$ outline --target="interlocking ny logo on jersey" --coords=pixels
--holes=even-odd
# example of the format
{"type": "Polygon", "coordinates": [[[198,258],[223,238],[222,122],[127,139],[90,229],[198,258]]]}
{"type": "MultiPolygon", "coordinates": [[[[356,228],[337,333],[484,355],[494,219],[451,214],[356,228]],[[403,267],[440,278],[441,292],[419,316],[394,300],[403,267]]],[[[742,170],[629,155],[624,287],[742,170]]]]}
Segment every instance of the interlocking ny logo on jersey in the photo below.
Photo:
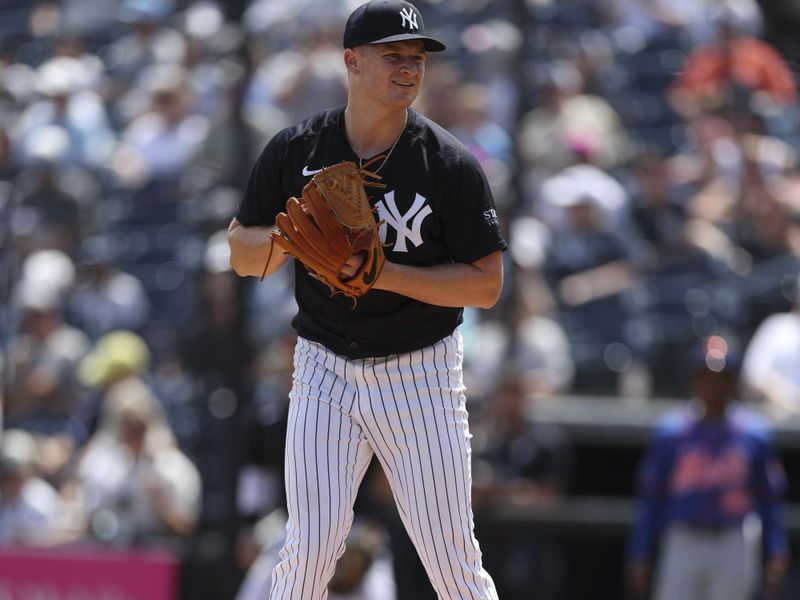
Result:
{"type": "Polygon", "coordinates": [[[380,237],[382,242],[386,242],[386,224],[391,225],[397,232],[397,238],[392,250],[396,252],[407,252],[406,239],[410,240],[418,248],[422,243],[421,227],[425,218],[432,213],[431,207],[426,204],[426,198],[418,194],[415,195],[414,202],[405,214],[401,214],[395,202],[393,191],[385,194],[383,200],[376,202],[379,218],[385,222],[380,228],[380,237]],[[411,220],[411,227],[407,226],[411,220]]]}
{"type": "Polygon", "coordinates": [[[411,29],[418,29],[417,16],[415,12],[410,8],[403,8],[400,12],[402,19],[402,26],[411,29]]]}

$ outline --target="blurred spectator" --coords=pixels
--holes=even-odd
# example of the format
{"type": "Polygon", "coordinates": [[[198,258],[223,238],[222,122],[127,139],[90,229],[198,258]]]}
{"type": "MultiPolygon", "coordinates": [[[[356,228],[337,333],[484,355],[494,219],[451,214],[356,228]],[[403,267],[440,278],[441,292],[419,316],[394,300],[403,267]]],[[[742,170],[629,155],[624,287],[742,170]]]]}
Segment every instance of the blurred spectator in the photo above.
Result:
{"type": "Polygon", "coordinates": [[[111,73],[118,87],[117,92],[125,92],[132,82],[137,80],[146,68],[159,64],[179,64],[183,62],[186,50],[186,41],[183,35],[166,23],[174,8],[173,0],[121,0],[117,18],[128,30],[115,40],[110,66],[111,73]]]}
{"type": "Polygon", "coordinates": [[[194,531],[199,516],[201,483],[196,467],[176,445],[172,433],[163,417],[162,411],[150,388],[139,378],[128,378],[113,385],[106,394],[100,427],[89,440],[76,466],[75,475],[83,492],[87,523],[87,534],[98,541],[119,545],[163,543],[188,536],[194,531]]]}
{"type": "Polygon", "coordinates": [[[70,321],[79,327],[95,340],[101,336],[114,330],[123,329],[136,331],[141,329],[145,323],[150,310],[150,302],[146,295],[142,282],[135,277],[115,267],[115,246],[108,236],[92,236],[82,240],[79,256],[77,280],[68,300],[67,310],[70,321]]]}
{"type": "Polygon", "coordinates": [[[354,524],[349,533],[344,554],[338,559],[334,573],[329,584],[330,593],[329,598],[343,600],[367,600],[378,597],[393,600],[396,596],[390,557],[387,551],[385,533],[377,523],[364,521],[354,524]]]}
{"type": "Polygon", "coordinates": [[[756,125],[750,129],[740,128],[741,132],[737,140],[741,157],[738,203],[735,211],[732,237],[749,255],[756,265],[784,255],[793,255],[800,258],[800,244],[797,239],[798,227],[793,221],[791,212],[797,208],[792,205],[791,194],[786,182],[795,175],[797,162],[795,151],[785,142],[766,134],[756,125]]]}
{"type": "Polygon", "coordinates": [[[247,81],[243,64],[231,64],[226,67],[239,73],[228,73],[229,80],[224,90],[223,108],[211,124],[209,133],[198,156],[198,162],[215,172],[216,182],[223,185],[236,186],[237,194],[241,194],[249,174],[249,166],[254,163],[267,140],[288,124],[285,113],[278,109],[270,111],[268,107],[260,107],[256,110],[245,111],[243,104],[247,81]]]}
{"type": "Polygon", "coordinates": [[[492,190],[498,210],[503,213],[511,208],[513,199],[510,194],[511,186],[511,175],[515,168],[512,138],[502,126],[491,117],[491,94],[489,86],[473,83],[463,83],[457,91],[454,100],[451,131],[470,151],[478,160],[482,167],[492,190]]]}
{"type": "Polygon", "coordinates": [[[103,99],[108,82],[106,78],[105,67],[100,57],[89,49],[89,39],[76,29],[63,28],[62,32],[57,34],[52,51],[53,56],[62,56],[74,59],[81,63],[81,68],[85,70],[85,76],[86,86],[94,91],[103,99]]]}
{"type": "Polygon", "coordinates": [[[134,333],[126,330],[110,331],[95,341],[90,350],[75,367],[78,380],[87,391],[87,399],[71,416],[67,438],[63,441],[74,449],[83,446],[91,435],[97,430],[104,408],[106,392],[117,383],[131,377],[146,377],[151,367],[151,353],[143,339],[134,333]]]}
{"type": "Polygon", "coordinates": [[[64,55],[52,57],[36,69],[36,80],[35,89],[39,97],[22,112],[13,130],[16,148],[23,164],[34,162],[41,156],[43,139],[40,133],[45,128],[56,127],[65,133],[65,144],[59,140],[58,153],[53,157],[63,164],[78,164],[98,169],[104,166],[114,147],[116,136],[110,126],[103,101],[95,89],[97,76],[87,64],[76,58],[64,55]]]}
{"type": "Polygon", "coordinates": [[[341,54],[340,24],[332,25],[324,21],[316,22],[313,16],[300,24],[301,29],[292,45],[265,58],[254,74],[245,98],[245,107],[249,114],[256,115],[260,106],[273,106],[286,113],[288,123],[296,123],[321,110],[346,103],[346,70],[341,54]]]}
{"type": "Polygon", "coordinates": [[[51,545],[65,540],[62,520],[64,515],[58,491],[37,475],[37,446],[33,436],[24,431],[11,429],[0,433],[0,547],[9,545],[42,546],[51,545]]]}
{"type": "Polygon", "coordinates": [[[599,96],[585,93],[583,77],[574,64],[567,60],[544,67],[545,71],[535,91],[536,107],[522,117],[518,135],[521,155],[529,167],[548,176],[580,160],[596,164],[605,169],[613,168],[622,159],[626,143],[625,136],[619,116],[607,100],[599,96]]]}
{"type": "Polygon", "coordinates": [[[686,198],[686,210],[689,217],[697,218],[702,229],[693,237],[693,241],[720,259],[741,270],[750,268],[748,264],[741,265],[741,257],[752,263],[787,253],[797,253],[791,234],[792,224],[788,214],[791,209],[786,182],[796,166],[795,152],[786,142],[765,134],[757,116],[751,112],[737,113],[735,120],[713,113],[696,116],[690,121],[696,149],[670,158],[671,169],[686,198]],[[744,251],[738,258],[732,253],[744,251]]]}
{"type": "Polygon", "coordinates": [[[753,174],[761,167],[754,161],[748,160],[745,165],[746,177],[754,177],[760,181],[753,184],[743,184],[731,237],[747,254],[755,265],[786,255],[800,256],[800,245],[796,238],[797,225],[793,224],[788,203],[762,182],[760,174],[753,174]]]}
{"type": "Polygon", "coordinates": [[[690,143],[668,159],[669,166],[675,178],[676,184],[695,192],[702,189],[717,177],[722,176],[735,179],[737,175],[738,154],[734,140],[736,133],[731,121],[717,112],[709,112],[690,116],[685,120],[688,131],[687,137],[690,143]]]}
{"type": "MultiPolygon", "coordinates": [[[[57,157],[42,157],[35,165],[29,165],[24,177],[17,178],[16,183],[22,195],[13,215],[13,230],[18,245],[22,247],[28,246],[31,250],[46,247],[60,250],[76,258],[82,235],[86,233],[86,211],[77,198],[62,185],[63,172],[57,165],[57,157]]],[[[48,126],[37,131],[33,137],[39,148],[35,154],[45,153],[45,147],[66,144],[66,134],[60,127],[48,126]]]]}
{"type": "Polygon", "coordinates": [[[430,60],[426,64],[425,84],[421,90],[418,98],[415,103],[416,110],[425,115],[449,130],[453,124],[456,114],[452,109],[451,103],[464,81],[465,77],[461,69],[453,62],[441,60],[430,60]]]}
{"type": "Polygon", "coordinates": [[[481,315],[479,310],[466,309],[463,323],[460,329],[465,340],[464,361],[464,375],[465,385],[470,391],[470,397],[469,402],[479,402],[488,400],[488,396],[492,389],[495,375],[500,368],[511,339],[512,333],[504,322],[496,318],[488,318],[481,315]]]}
{"type": "Polygon", "coordinates": [[[663,259],[668,259],[673,252],[685,243],[685,223],[687,218],[686,211],[664,155],[657,150],[643,152],[638,156],[633,165],[632,180],[628,187],[632,195],[632,207],[631,216],[638,235],[645,244],[636,257],[637,263],[647,267],[663,259]]]}
{"type": "Polygon", "coordinates": [[[246,298],[248,318],[247,330],[250,336],[265,346],[269,345],[273,340],[293,331],[287,324],[288,320],[278,321],[278,316],[285,317],[290,321],[297,312],[297,307],[293,289],[294,272],[290,266],[282,268],[272,275],[273,280],[270,286],[259,285],[251,286],[246,291],[246,298]],[[259,316],[266,312],[274,315],[274,319],[264,319],[259,316]]]}
{"type": "Polygon", "coordinates": [[[557,233],[581,228],[581,222],[576,221],[575,206],[586,204],[587,209],[591,207],[596,226],[606,232],[614,232],[620,241],[624,235],[621,227],[630,227],[629,216],[630,209],[628,192],[616,179],[603,169],[581,161],[581,164],[574,164],[545,179],[541,185],[539,202],[534,206],[534,212],[557,233]]]}
{"type": "Polygon", "coordinates": [[[288,395],[291,388],[294,346],[296,338],[293,330],[262,349],[255,360],[248,378],[251,382],[250,396],[243,409],[241,436],[241,462],[237,483],[237,507],[241,516],[247,520],[252,520],[254,516],[268,513],[285,504],[283,484],[285,439],[288,420],[288,395]]]}
{"type": "MultiPolygon", "coordinates": [[[[357,520],[348,535],[343,553],[336,562],[335,571],[328,586],[328,596],[329,600],[394,600],[396,596],[390,557],[386,544],[385,535],[380,526],[372,522],[357,520]]],[[[273,567],[278,563],[278,555],[285,533],[286,514],[281,510],[275,510],[256,525],[256,542],[261,549],[260,554],[249,567],[248,573],[237,594],[236,600],[259,600],[269,593],[273,567]]]]}
{"type": "Polygon", "coordinates": [[[780,289],[781,281],[796,274],[800,268],[800,230],[794,216],[797,210],[793,185],[796,168],[795,153],[787,143],[764,133],[759,120],[751,113],[728,119],[717,116],[699,117],[692,122],[699,144],[695,165],[691,165],[692,153],[674,158],[675,174],[687,183],[687,233],[690,241],[741,279],[730,289],[741,304],[737,312],[735,325],[741,329],[746,337],[751,335],[757,325],[772,312],[786,310],[786,300],[780,289]]]}
{"type": "Polygon", "coordinates": [[[122,184],[134,187],[141,187],[153,180],[170,180],[176,178],[197,154],[206,138],[209,126],[208,119],[194,111],[193,100],[188,83],[188,72],[180,65],[153,65],[142,72],[138,82],[142,90],[148,95],[149,105],[143,113],[133,119],[125,128],[121,137],[121,144],[114,158],[114,169],[122,184]]]}
{"type": "Polygon", "coordinates": [[[629,28],[630,34],[642,36],[647,42],[674,32],[685,32],[691,44],[706,43],[714,34],[715,23],[723,16],[729,19],[735,19],[741,29],[755,35],[761,31],[762,21],[761,13],[757,0],[610,0],[615,9],[621,26],[629,28]]]}
{"type": "Polygon", "coordinates": [[[74,284],[75,276],[75,267],[72,259],[63,252],[56,249],[39,249],[24,256],[21,267],[20,277],[15,291],[16,297],[20,302],[33,301],[39,296],[35,292],[40,292],[44,298],[41,302],[46,303],[51,300],[61,304],[74,284]]]}
{"type": "Polygon", "coordinates": [[[527,394],[536,397],[545,397],[566,392],[571,387],[575,371],[575,366],[572,359],[569,340],[555,313],[554,299],[540,273],[518,276],[518,287],[514,303],[509,311],[509,320],[513,333],[505,360],[511,362],[518,373],[527,394]]]}
{"type": "MultiPolygon", "coordinates": [[[[473,428],[473,489],[476,513],[495,508],[546,507],[556,503],[568,488],[571,475],[571,451],[565,435],[557,426],[535,424],[532,419],[537,394],[536,382],[513,370],[507,370],[501,377],[486,409],[473,428]]],[[[566,572],[565,556],[559,546],[529,530],[517,529],[510,531],[503,529],[483,533],[481,538],[488,567],[496,578],[500,597],[521,600],[528,598],[559,598],[563,595],[566,572]]]]}
{"type": "Polygon", "coordinates": [[[199,377],[212,377],[220,379],[217,384],[242,392],[247,357],[251,355],[252,350],[244,331],[243,313],[239,308],[240,299],[237,295],[237,287],[240,283],[230,267],[230,253],[226,238],[226,230],[221,230],[208,239],[202,271],[198,279],[199,298],[195,312],[189,320],[187,330],[183,332],[179,350],[184,366],[199,377]]]}
{"type": "Polygon", "coordinates": [[[482,508],[495,503],[509,503],[515,506],[530,506],[554,501],[567,490],[571,466],[570,449],[563,432],[556,428],[535,423],[532,419],[536,401],[543,401],[536,382],[510,367],[502,375],[496,385],[490,401],[486,404],[486,413],[481,415],[474,428],[474,486],[482,508]]]}
{"type": "Polygon", "coordinates": [[[777,456],[770,426],[762,417],[734,403],[738,381],[739,357],[724,338],[712,335],[694,349],[689,358],[689,376],[693,398],[689,404],[665,417],[655,433],[650,447],[642,462],[639,479],[639,502],[629,548],[628,579],[635,597],[645,597],[650,582],[652,558],[659,546],[660,551],[654,586],[654,599],[659,600],[700,597],[716,600],[749,600],[756,591],[762,546],[765,563],[763,584],[767,598],[777,598],[788,563],[788,547],[782,516],[782,497],[786,488],[786,478],[777,456]]]}
{"type": "Polygon", "coordinates": [[[607,368],[605,350],[610,343],[622,343],[625,323],[631,310],[623,300],[623,294],[638,277],[627,247],[622,242],[623,230],[621,226],[627,214],[627,197],[623,188],[609,176],[589,165],[577,165],[542,184],[543,206],[551,213],[546,217],[551,223],[552,233],[545,249],[543,272],[557,302],[559,317],[567,333],[576,370],[573,390],[615,391],[618,377],[607,368]]]}
{"type": "Polygon", "coordinates": [[[746,103],[756,92],[764,92],[774,103],[786,105],[795,102],[797,95],[796,84],[791,69],[785,60],[771,44],[754,36],[744,33],[731,15],[719,19],[717,39],[711,43],[694,48],[688,55],[684,66],[670,90],[672,103],[684,114],[690,114],[697,111],[735,104],[742,93],[748,94],[742,100],[746,103]]]}
{"type": "Polygon", "coordinates": [[[79,395],[74,377],[75,366],[89,348],[89,340],[83,332],[64,321],[64,297],[74,281],[74,265],[63,253],[51,250],[38,252],[28,257],[23,265],[23,276],[14,290],[14,300],[20,316],[19,328],[9,343],[10,381],[4,409],[5,422],[10,426],[45,433],[63,431],[72,412],[79,404],[79,395]]]}
{"type": "Polygon", "coordinates": [[[132,332],[122,330],[111,332],[99,338],[91,348],[72,368],[72,378],[76,379],[75,393],[78,399],[60,428],[48,428],[38,439],[40,467],[43,475],[60,486],[70,475],[69,471],[79,451],[98,427],[107,390],[119,381],[132,376],[145,376],[150,364],[150,353],[144,341],[132,332]]]}
{"type": "Polygon", "coordinates": [[[765,409],[779,418],[788,415],[800,412],[800,331],[800,278],[798,278],[793,289],[793,307],[790,312],[773,314],[761,323],[748,345],[744,356],[742,378],[749,397],[754,400],[763,404],[765,409]]]}
{"type": "Polygon", "coordinates": [[[644,152],[635,161],[628,186],[633,196],[631,253],[640,271],[639,285],[632,292],[637,307],[630,326],[636,335],[630,337],[638,355],[649,368],[651,392],[657,396],[683,396],[686,392],[684,381],[676,376],[675,357],[682,355],[697,338],[700,319],[716,319],[725,312],[724,300],[728,302],[728,310],[736,319],[745,312],[739,309],[744,303],[736,285],[738,281],[732,270],[737,257],[729,238],[706,221],[690,214],[685,200],[690,188],[677,178],[675,161],[667,159],[657,150],[644,152]],[[696,305],[691,301],[700,298],[696,305]]]}
{"type": "Polygon", "coordinates": [[[32,33],[38,38],[47,40],[51,36],[58,36],[59,44],[65,32],[70,39],[75,35],[86,36],[87,43],[108,34],[111,30],[117,33],[115,22],[119,7],[124,0],[59,0],[55,2],[48,0],[37,0],[35,8],[30,20],[32,33]]]}

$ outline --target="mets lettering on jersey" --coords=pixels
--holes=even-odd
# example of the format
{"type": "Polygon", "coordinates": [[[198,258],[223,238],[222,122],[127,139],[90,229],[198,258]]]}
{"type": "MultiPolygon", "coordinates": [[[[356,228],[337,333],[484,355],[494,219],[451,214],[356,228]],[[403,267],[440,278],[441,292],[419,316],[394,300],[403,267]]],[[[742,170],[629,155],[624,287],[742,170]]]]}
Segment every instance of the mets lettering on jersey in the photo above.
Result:
{"type": "Polygon", "coordinates": [[[671,483],[672,491],[679,494],[717,487],[731,488],[747,486],[749,474],[748,460],[741,451],[734,447],[726,448],[718,454],[711,453],[702,447],[692,447],[678,453],[671,483]]]}
{"type": "Polygon", "coordinates": [[[659,425],[642,463],[639,478],[639,503],[629,551],[631,557],[640,558],[650,554],[658,534],[675,525],[719,530],[740,527],[746,514],[757,512],[762,521],[763,543],[767,554],[774,555],[784,551],[786,542],[781,526],[781,499],[786,486],[785,474],[776,454],[772,434],[759,415],[741,406],[732,407],[723,422],[716,423],[704,422],[693,404],[667,415],[659,425]]]}

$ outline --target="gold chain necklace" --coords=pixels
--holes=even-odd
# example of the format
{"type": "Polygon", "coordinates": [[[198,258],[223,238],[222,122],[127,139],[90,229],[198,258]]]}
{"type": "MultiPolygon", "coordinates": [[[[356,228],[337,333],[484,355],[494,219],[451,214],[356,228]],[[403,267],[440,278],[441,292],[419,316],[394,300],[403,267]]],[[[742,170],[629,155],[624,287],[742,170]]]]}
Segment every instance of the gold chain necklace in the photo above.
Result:
{"type": "MultiPolygon", "coordinates": [[[[405,114],[404,123],[400,133],[395,140],[379,166],[375,169],[370,171],[374,174],[377,174],[384,167],[391,155],[397,144],[405,132],[408,122],[408,109],[406,109],[405,114]]],[[[359,156],[359,167],[364,168],[364,161],[359,156]]],[[[374,158],[367,162],[368,165],[376,159],[374,158]]]]}

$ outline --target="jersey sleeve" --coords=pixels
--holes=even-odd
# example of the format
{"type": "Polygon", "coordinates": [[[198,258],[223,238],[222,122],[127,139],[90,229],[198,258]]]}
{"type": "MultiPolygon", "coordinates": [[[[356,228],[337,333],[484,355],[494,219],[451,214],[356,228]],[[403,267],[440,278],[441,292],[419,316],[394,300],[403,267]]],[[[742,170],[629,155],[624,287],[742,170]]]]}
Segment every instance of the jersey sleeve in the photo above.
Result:
{"type": "Polygon", "coordinates": [[[783,510],[782,501],[787,485],[786,475],[782,465],[776,453],[774,444],[770,435],[761,439],[761,446],[755,457],[753,468],[754,486],[754,494],[757,502],[758,510],[762,523],[762,532],[765,555],[770,558],[788,554],[788,544],[783,519],[783,510]]]}
{"type": "Polygon", "coordinates": [[[668,490],[671,461],[668,442],[657,433],[640,464],[637,482],[637,503],[628,548],[628,561],[646,560],[652,558],[659,535],[663,526],[664,511],[668,498],[668,490]]]}
{"type": "Polygon", "coordinates": [[[283,188],[280,167],[286,154],[289,130],[285,129],[274,136],[265,147],[256,162],[251,171],[247,186],[236,214],[237,220],[246,226],[269,226],[274,223],[276,215],[284,209],[288,199],[285,195],[283,188]]]}
{"type": "Polygon", "coordinates": [[[450,205],[447,213],[444,229],[445,240],[452,258],[455,262],[471,263],[498,250],[505,250],[507,245],[501,233],[500,224],[489,184],[477,160],[466,149],[454,168],[454,179],[450,205]]]}

